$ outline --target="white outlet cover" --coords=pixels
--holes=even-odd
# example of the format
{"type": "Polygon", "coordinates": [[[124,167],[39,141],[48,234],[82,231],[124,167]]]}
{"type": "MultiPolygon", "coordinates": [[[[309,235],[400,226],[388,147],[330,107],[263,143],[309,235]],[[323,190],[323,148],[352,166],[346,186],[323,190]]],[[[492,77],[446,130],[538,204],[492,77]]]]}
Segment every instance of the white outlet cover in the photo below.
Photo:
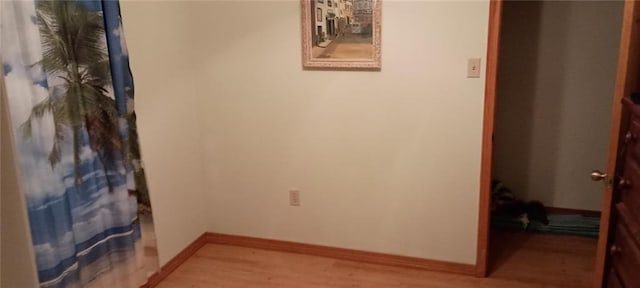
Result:
{"type": "Polygon", "coordinates": [[[300,192],[297,190],[291,190],[289,193],[290,206],[300,206],[300,192]]]}

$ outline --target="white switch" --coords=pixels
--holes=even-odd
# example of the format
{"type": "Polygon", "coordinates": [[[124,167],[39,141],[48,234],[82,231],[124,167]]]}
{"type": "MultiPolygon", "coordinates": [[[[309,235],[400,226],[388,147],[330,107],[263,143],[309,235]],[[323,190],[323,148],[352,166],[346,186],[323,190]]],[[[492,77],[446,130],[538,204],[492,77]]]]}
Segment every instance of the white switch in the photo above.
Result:
{"type": "Polygon", "coordinates": [[[481,58],[469,58],[468,61],[468,65],[467,78],[479,78],[480,76],[481,62],[481,58]]]}

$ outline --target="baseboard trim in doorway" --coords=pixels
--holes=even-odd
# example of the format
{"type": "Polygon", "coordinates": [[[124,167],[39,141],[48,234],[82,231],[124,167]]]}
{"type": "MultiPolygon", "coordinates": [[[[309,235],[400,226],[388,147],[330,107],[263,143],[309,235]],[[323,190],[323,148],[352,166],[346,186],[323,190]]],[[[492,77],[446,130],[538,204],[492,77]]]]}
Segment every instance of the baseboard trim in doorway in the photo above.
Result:
{"type": "Polygon", "coordinates": [[[169,261],[159,269],[159,271],[150,276],[146,284],[140,287],[142,288],[151,288],[155,287],[170,274],[174,271],[201,248],[207,244],[207,233],[204,233],[195,240],[181,251],[169,261]]]}
{"type": "Polygon", "coordinates": [[[545,207],[545,211],[546,210],[548,214],[552,214],[571,215],[580,215],[592,217],[600,217],[602,212],[598,211],[589,210],[575,209],[569,208],[549,207],[545,207]]]}
{"type": "Polygon", "coordinates": [[[353,261],[417,269],[441,272],[446,272],[467,275],[476,275],[476,265],[458,263],[420,258],[372,252],[318,245],[251,237],[225,234],[215,233],[204,233],[208,243],[219,244],[285,252],[302,254],[353,261]]]}

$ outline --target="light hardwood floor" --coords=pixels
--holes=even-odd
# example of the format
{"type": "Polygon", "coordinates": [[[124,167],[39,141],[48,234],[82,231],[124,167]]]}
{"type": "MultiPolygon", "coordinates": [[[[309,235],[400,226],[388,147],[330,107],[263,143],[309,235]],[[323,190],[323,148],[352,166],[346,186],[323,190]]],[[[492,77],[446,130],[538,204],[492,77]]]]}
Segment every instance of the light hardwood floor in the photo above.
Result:
{"type": "Polygon", "coordinates": [[[467,276],[339,260],[328,258],[231,246],[208,244],[203,247],[158,285],[159,288],[187,287],[192,288],[225,287],[289,287],[293,288],[308,287],[439,287],[445,288],[482,287],[588,287],[592,280],[596,243],[596,239],[566,236],[516,233],[493,233],[492,250],[496,257],[492,264],[492,276],[488,278],[478,278],[467,276]]]}
{"type": "Polygon", "coordinates": [[[535,284],[546,287],[592,287],[595,268],[595,262],[597,243],[597,239],[575,236],[507,232],[501,231],[492,231],[491,246],[492,259],[491,264],[492,278],[513,280],[535,284]]]}

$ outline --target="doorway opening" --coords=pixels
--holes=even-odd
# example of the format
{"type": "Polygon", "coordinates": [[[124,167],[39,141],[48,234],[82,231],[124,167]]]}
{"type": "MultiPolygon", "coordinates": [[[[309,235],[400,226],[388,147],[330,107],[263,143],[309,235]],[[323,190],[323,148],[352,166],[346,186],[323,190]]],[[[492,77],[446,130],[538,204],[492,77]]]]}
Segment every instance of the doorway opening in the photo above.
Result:
{"type": "Polygon", "coordinates": [[[479,261],[488,260],[485,272],[479,267],[479,273],[499,278],[527,278],[531,280],[548,277],[544,282],[577,287],[592,287],[594,274],[604,187],[601,183],[591,182],[590,170],[607,168],[612,112],[617,71],[624,3],[620,1],[595,2],[577,1],[504,1],[497,10],[500,25],[499,48],[494,52],[497,58],[495,92],[495,112],[490,113],[493,118],[493,135],[489,135],[492,146],[488,181],[483,180],[491,199],[486,207],[487,221],[490,225],[488,251],[484,251],[479,247],[479,261]]]}
{"type": "Polygon", "coordinates": [[[335,25],[334,18],[331,18],[327,17],[326,22],[327,31],[327,35],[329,39],[334,39],[335,33],[335,25]]]}

